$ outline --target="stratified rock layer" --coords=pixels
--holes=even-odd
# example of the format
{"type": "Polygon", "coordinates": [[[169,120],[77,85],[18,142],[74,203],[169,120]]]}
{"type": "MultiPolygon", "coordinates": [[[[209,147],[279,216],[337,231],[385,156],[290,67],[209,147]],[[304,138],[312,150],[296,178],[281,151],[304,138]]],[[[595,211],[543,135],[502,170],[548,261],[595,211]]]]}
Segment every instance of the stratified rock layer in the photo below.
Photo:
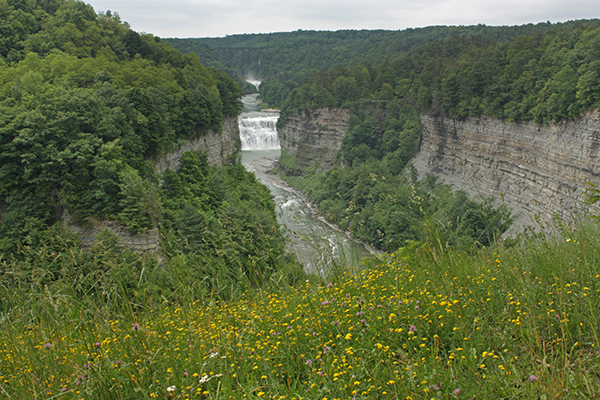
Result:
{"type": "Polygon", "coordinates": [[[179,164],[182,154],[189,151],[195,151],[207,154],[209,164],[220,166],[239,147],[239,130],[237,117],[225,117],[223,123],[221,132],[210,130],[204,135],[185,143],[175,150],[164,154],[154,162],[156,173],[160,175],[167,169],[176,170],[179,168],[179,164]]]}
{"type": "Polygon", "coordinates": [[[336,154],[340,150],[342,142],[347,130],[350,113],[349,109],[335,108],[322,108],[318,109],[305,111],[300,114],[291,114],[283,126],[277,129],[284,159],[287,155],[295,158],[293,165],[282,165],[289,175],[295,175],[316,163],[320,169],[326,170],[332,168],[336,154]]]}
{"type": "Polygon", "coordinates": [[[551,221],[554,215],[569,221],[582,206],[589,181],[600,186],[599,150],[600,146],[600,112],[596,110],[583,115],[579,120],[547,125],[539,125],[532,122],[513,123],[488,117],[471,118],[461,121],[438,115],[421,115],[423,130],[419,152],[413,162],[421,175],[432,173],[440,176],[448,183],[471,194],[498,198],[502,196],[506,204],[516,212],[521,212],[522,216],[517,222],[521,225],[531,222],[531,216],[538,215],[542,223],[551,221]]]}

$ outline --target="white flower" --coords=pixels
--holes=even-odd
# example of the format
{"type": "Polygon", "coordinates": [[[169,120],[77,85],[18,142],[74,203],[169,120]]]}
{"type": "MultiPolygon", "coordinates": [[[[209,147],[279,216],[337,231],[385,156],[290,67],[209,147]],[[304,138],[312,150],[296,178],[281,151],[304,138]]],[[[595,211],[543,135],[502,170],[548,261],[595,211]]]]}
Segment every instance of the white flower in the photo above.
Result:
{"type": "Polygon", "coordinates": [[[169,392],[172,392],[176,390],[176,386],[174,385],[167,388],[168,393],[169,392]]]}

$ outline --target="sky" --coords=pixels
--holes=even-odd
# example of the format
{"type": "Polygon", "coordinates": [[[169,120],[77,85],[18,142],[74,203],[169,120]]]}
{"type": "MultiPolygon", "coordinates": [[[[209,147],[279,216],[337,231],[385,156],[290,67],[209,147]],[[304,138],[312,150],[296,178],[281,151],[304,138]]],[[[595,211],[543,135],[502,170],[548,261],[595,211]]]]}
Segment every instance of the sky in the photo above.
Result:
{"type": "Polygon", "coordinates": [[[162,0],[84,0],[92,5],[97,12],[110,10],[119,14],[122,20],[128,22],[133,30],[153,34],[162,38],[215,37],[245,33],[265,33],[294,31],[299,29],[306,30],[376,29],[399,30],[436,25],[475,25],[481,23],[489,26],[508,25],[517,25],[550,21],[554,23],[577,19],[600,18],[600,7],[597,0],[382,0],[162,0]]]}

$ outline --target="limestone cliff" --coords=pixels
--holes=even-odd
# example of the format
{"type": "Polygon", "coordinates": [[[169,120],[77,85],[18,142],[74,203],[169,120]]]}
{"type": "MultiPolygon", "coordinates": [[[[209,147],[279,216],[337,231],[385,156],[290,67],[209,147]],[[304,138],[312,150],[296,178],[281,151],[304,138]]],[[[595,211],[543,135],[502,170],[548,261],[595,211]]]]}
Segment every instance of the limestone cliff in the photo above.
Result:
{"type": "Polygon", "coordinates": [[[173,151],[164,154],[154,161],[155,170],[158,175],[162,174],[166,169],[177,170],[179,166],[179,161],[183,153],[190,151],[197,151],[208,154],[208,164],[220,166],[238,148],[239,142],[239,134],[238,121],[236,117],[225,117],[223,123],[222,128],[222,132],[217,132],[210,130],[204,135],[189,141],[173,151]]]}
{"type": "Polygon", "coordinates": [[[530,217],[538,213],[542,222],[550,222],[554,214],[564,220],[569,220],[584,200],[588,181],[600,186],[600,111],[586,113],[579,120],[547,125],[539,125],[532,122],[514,123],[482,116],[459,121],[444,116],[427,114],[421,116],[423,130],[419,152],[413,162],[420,174],[433,173],[440,176],[447,182],[474,195],[480,194],[485,197],[504,197],[505,203],[516,212],[521,212],[520,224],[530,223],[530,217]]]}
{"type": "Polygon", "coordinates": [[[342,142],[347,130],[350,113],[349,109],[335,108],[322,108],[305,111],[300,114],[291,114],[283,126],[278,128],[279,138],[282,150],[281,166],[285,169],[288,175],[295,175],[316,163],[319,168],[327,170],[332,167],[336,155],[340,149],[342,142]]]}

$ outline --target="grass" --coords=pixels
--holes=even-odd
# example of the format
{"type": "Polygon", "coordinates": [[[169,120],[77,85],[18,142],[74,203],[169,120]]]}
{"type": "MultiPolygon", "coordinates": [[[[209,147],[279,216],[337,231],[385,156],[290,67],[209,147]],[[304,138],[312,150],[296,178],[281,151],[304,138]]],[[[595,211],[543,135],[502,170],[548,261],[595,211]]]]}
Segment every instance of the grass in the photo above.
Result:
{"type": "Polygon", "coordinates": [[[600,394],[600,343],[598,333],[600,286],[600,227],[582,222],[576,230],[565,228],[555,237],[536,236],[513,248],[494,247],[473,255],[458,253],[446,247],[415,243],[379,259],[357,272],[351,267],[327,281],[310,280],[293,287],[255,289],[227,302],[209,298],[186,304],[165,303],[134,310],[126,304],[110,313],[85,308],[85,303],[58,293],[40,293],[28,304],[35,304],[35,312],[26,314],[4,313],[0,322],[0,398],[15,399],[185,399],[267,398],[272,399],[465,399],[469,398],[560,399],[597,398],[600,394]]]}

